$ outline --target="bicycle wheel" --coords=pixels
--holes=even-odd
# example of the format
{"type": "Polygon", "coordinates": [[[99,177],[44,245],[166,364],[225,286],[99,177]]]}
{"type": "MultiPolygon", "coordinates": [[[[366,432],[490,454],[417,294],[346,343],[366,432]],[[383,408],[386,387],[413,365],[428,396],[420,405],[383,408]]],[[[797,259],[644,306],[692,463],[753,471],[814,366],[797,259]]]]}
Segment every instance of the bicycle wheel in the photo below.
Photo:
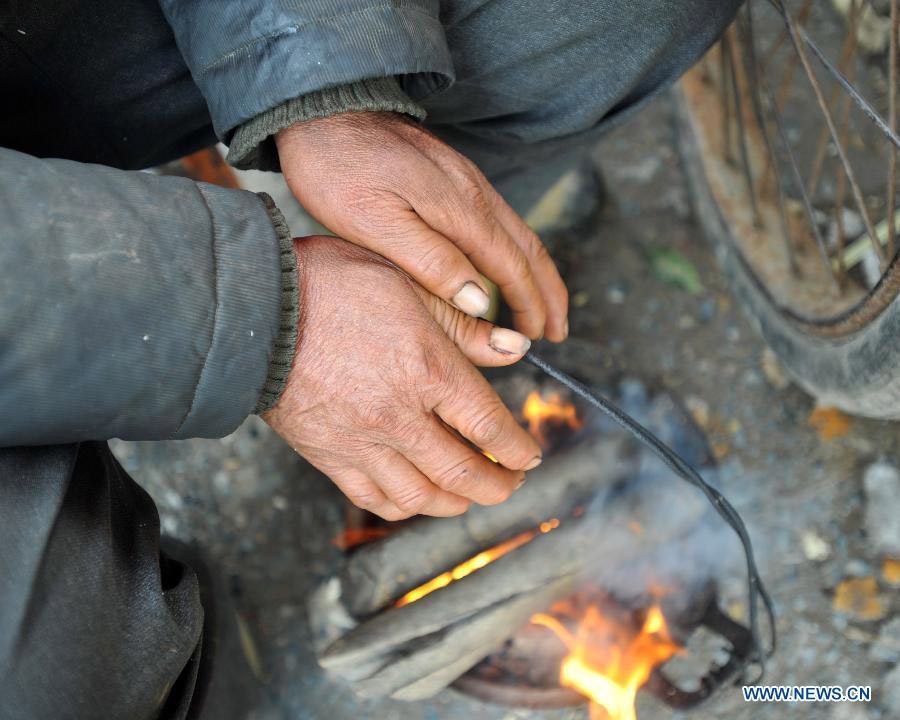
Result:
{"type": "Polygon", "coordinates": [[[732,27],[700,63],[683,78],[675,94],[682,155],[697,215],[737,296],[764,337],[796,380],[822,402],[855,414],[879,418],[900,418],[900,277],[896,175],[897,37],[899,0],[835,0],[831,3],[801,2],[796,8],[779,1],[748,0],[732,27]]]}

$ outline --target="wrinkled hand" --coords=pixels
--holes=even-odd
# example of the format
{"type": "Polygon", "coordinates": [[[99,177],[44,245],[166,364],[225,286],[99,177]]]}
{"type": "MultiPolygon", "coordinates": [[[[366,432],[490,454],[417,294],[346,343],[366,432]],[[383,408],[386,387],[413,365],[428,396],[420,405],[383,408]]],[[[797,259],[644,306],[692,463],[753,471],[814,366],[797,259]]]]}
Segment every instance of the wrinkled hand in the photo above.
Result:
{"type": "Polygon", "coordinates": [[[353,503],[392,521],[419,513],[446,517],[464,512],[472,501],[486,505],[501,502],[523,481],[524,471],[539,463],[541,449],[520,426],[472,363],[484,366],[508,365],[520,359],[530,343],[523,335],[468,316],[424,290],[396,267],[374,254],[334,237],[295,239],[300,292],[300,322],[295,362],[279,403],[262,417],[298,452],[332,479],[353,503]],[[500,464],[493,463],[461,438],[491,454],[500,464]]]}
{"type": "Polygon", "coordinates": [[[562,341],[567,335],[568,294],[553,262],[540,240],[502,199],[475,165],[418,125],[400,114],[383,112],[350,112],[297,124],[278,133],[276,140],[284,178],[302,205],[335,234],[387,258],[403,268],[426,289],[473,316],[483,315],[490,303],[478,270],[498,286],[513,314],[515,328],[533,339],[544,335],[551,341],[562,341]]]}

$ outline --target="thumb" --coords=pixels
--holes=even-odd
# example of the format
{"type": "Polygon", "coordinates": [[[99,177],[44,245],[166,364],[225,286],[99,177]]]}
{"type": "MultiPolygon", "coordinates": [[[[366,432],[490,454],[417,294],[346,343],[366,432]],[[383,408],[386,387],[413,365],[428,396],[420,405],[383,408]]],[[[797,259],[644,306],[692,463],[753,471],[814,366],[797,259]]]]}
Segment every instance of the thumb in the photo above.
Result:
{"type": "Polygon", "coordinates": [[[514,330],[498,327],[482,319],[467,315],[443,300],[420,288],[420,294],[431,315],[447,335],[473,364],[484,367],[494,367],[510,365],[520,360],[530,347],[531,343],[528,337],[514,330]]]}

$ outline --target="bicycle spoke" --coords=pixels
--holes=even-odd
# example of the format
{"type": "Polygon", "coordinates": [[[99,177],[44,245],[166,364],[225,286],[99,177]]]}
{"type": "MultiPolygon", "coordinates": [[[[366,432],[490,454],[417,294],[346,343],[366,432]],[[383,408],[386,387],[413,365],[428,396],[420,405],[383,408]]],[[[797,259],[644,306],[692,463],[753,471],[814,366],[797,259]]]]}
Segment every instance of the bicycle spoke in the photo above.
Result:
{"type": "Polygon", "coordinates": [[[734,161],[732,150],[733,143],[732,138],[731,109],[728,77],[730,73],[728,67],[730,63],[730,52],[728,48],[728,37],[726,32],[719,43],[720,57],[719,79],[721,84],[720,93],[723,105],[723,110],[722,114],[723,122],[722,134],[723,140],[723,155],[728,162],[733,163],[734,161]]]}
{"type": "MultiPolygon", "coordinates": [[[[797,27],[791,18],[787,8],[781,0],[769,0],[784,17],[795,48],[800,52],[799,47],[801,42],[809,48],[826,70],[843,88],[859,108],[882,132],[896,147],[900,147],[900,137],[872,106],[828,59],[820,48],[809,36],[802,27],[797,27]]],[[[801,62],[808,66],[808,58],[804,63],[805,53],[801,55],[801,62]]]]}
{"type": "MultiPolygon", "coordinates": [[[[764,57],[759,64],[760,69],[765,72],[775,56],[788,38],[788,31],[784,27],[779,34],[776,40],[766,52],[764,57]]],[[[811,9],[813,0],[804,0],[804,3],[796,14],[798,21],[804,25],[811,9]]]]}
{"type": "Polygon", "coordinates": [[[778,165],[774,160],[773,146],[764,113],[760,103],[758,61],[756,50],[751,8],[749,1],[741,17],[745,22],[739,22],[738,26],[743,35],[743,44],[750,56],[747,64],[747,76],[750,87],[750,96],[755,118],[766,148],[767,167],[765,173],[772,171],[779,201],[779,220],[782,239],[792,275],[796,277],[800,275],[800,268],[797,262],[795,250],[786,215],[786,200],[784,185],[778,165]]]}
{"type": "MultiPolygon", "coordinates": [[[[853,0],[850,5],[848,30],[837,66],[842,72],[846,72],[848,66],[851,62],[857,45],[857,28],[858,16],[862,0],[853,0]]],[[[813,162],[807,186],[807,190],[810,196],[815,196],[817,191],[828,144],[828,129],[825,125],[821,130],[818,140],[813,162]]],[[[830,109],[833,109],[840,95],[840,86],[835,84],[830,95],[828,104],[830,109]]]]}
{"type": "MultiPolygon", "coordinates": [[[[882,266],[886,263],[884,250],[878,241],[874,228],[859,185],[844,148],[841,143],[830,111],[827,105],[820,85],[811,67],[801,40],[803,39],[786,7],[781,3],[780,8],[797,54],[815,94],[817,102],[822,112],[842,165],[856,202],[857,207],[882,266]]],[[[804,188],[803,193],[806,200],[809,200],[804,188]]],[[[841,74],[842,81],[847,82],[845,78],[841,74]]],[[[896,136],[892,131],[891,135],[896,136]]],[[[821,60],[825,61],[824,56],[821,60]]]]}
{"type": "Polygon", "coordinates": [[[739,146],[742,170],[747,186],[755,227],[761,227],[756,191],[752,175],[747,148],[747,138],[744,124],[743,109],[741,101],[741,94],[737,76],[735,49],[733,43],[729,42],[728,46],[730,59],[729,65],[732,94],[735,100],[735,111],[736,121],[739,138],[739,146]]]}
{"type": "MultiPolygon", "coordinates": [[[[898,26],[900,26],[900,13],[898,13],[898,0],[891,0],[890,9],[889,71],[889,115],[888,122],[892,131],[896,131],[897,63],[898,26]]],[[[894,212],[896,187],[896,164],[897,156],[896,147],[889,146],[889,169],[887,207],[888,237],[887,256],[893,258],[895,251],[895,236],[896,232],[894,212]]]]}
{"type": "MultiPolygon", "coordinates": [[[[844,203],[846,192],[846,174],[839,164],[835,170],[836,176],[836,189],[834,205],[835,220],[837,232],[837,241],[836,256],[842,259],[846,239],[844,221],[844,203]]],[[[843,147],[848,147],[848,140],[850,121],[850,99],[844,95],[841,110],[841,134],[840,141],[843,147]]],[[[847,272],[843,262],[838,262],[838,270],[842,282],[847,272]]],[[[851,79],[855,79],[855,63],[851,68],[850,74],[851,79]]]]}

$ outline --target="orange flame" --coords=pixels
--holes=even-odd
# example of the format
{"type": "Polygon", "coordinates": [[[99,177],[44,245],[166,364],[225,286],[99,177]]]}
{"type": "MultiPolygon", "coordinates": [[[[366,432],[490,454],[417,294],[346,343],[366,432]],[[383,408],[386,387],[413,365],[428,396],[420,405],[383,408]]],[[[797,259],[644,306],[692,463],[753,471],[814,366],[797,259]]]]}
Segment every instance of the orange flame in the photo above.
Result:
{"type": "Polygon", "coordinates": [[[623,624],[616,623],[604,617],[597,608],[592,606],[587,609],[574,635],[557,618],[547,614],[535,614],[530,621],[548,628],[556,634],[570,651],[560,668],[560,683],[585,695],[591,700],[590,720],[636,720],[635,701],[637,690],[646,682],[654,668],[680,651],[680,647],[671,640],[663,614],[657,605],[650,608],[639,632],[635,633],[623,624]]]}
{"type": "Polygon", "coordinates": [[[526,531],[506,541],[481,552],[450,570],[415,588],[404,595],[395,603],[395,607],[402,607],[418,600],[434,591],[444,587],[457,580],[461,579],[530,541],[539,533],[547,533],[559,526],[559,521],[556,517],[541,523],[537,530],[526,531]]]}
{"type": "Polygon", "coordinates": [[[548,426],[567,426],[573,431],[578,430],[582,424],[576,414],[576,408],[574,404],[564,402],[559,393],[551,393],[545,400],[539,391],[533,390],[528,394],[522,409],[522,415],[528,424],[528,431],[542,446],[546,446],[547,438],[544,429],[548,426]]]}

